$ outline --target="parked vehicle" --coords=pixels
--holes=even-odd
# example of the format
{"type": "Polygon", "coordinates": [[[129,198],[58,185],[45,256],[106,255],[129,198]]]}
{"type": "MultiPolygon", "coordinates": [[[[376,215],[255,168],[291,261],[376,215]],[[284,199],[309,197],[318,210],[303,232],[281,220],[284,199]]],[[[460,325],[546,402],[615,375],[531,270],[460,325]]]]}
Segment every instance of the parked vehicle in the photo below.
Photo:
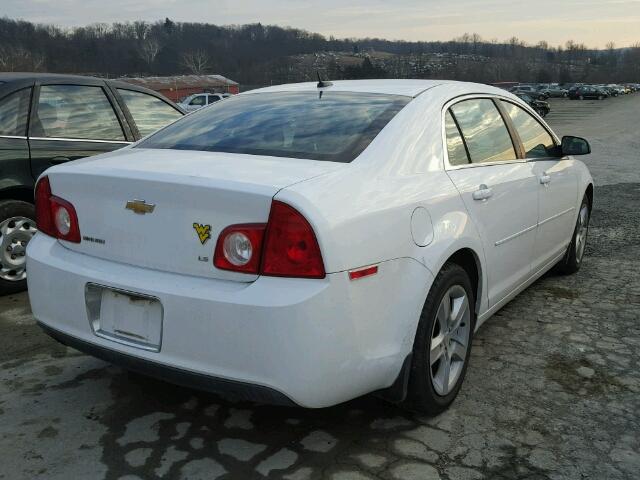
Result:
{"type": "Polygon", "coordinates": [[[611,90],[615,91],[615,96],[622,95],[628,93],[624,86],[619,85],[615,84],[610,84],[606,86],[611,90]]]}
{"type": "Polygon", "coordinates": [[[542,93],[546,94],[547,98],[553,97],[556,98],[568,97],[568,90],[557,85],[549,85],[551,86],[546,86],[540,89],[542,93]]]}
{"type": "Polygon", "coordinates": [[[264,402],[324,408],[374,391],[416,409],[437,413],[451,404],[463,383],[475,330],[517,294],[554,266],[566,273],[576,272],[582,263],[593,196],[593,181],[585,165],[570,156],[590,153],[588,141],[573,136],[559,139],[529,106],[506,91],[483,85],[435,80],[365,80],[282,85],[246,92],[190,115],[132,147],[80,162],[52,167],[39,179],[36,189],[38,232],[27,247],[30,298],[33,314],[47,333],[70,346],[140,372],[214,391],[233,392],[264,402]]]}
{"type": "Polygon", "coordinates": [[[33,191],[35,179],[50,166],[120,148],[135,141],[182,116],[183,112],[175,105],[155,92],[125,83],[86,77],[64,75],[21,73],[0,73],[0,249],[0,295],[26,289],[25,248],[36,230],[33,191]]]}
{"type": "Polygon", "coordinates": [[[608,93],[599,88],[592,86],[579,86],[575,90],[569,89],[569,98],[573,100],[595,99],[602,100],[608,97],[608,93]]]}
{"type": "Polygon", "coordinates": [[[607,85],[594,85],[594,89],[595,88],[602,91],[609,97],[617,97],[619,92],[615,89],[607,85]]]}
{"type": "Polygon", "coordinates": [[[194,94],[189,96],[182,100],[179,104],[185,111],[190,112],[197,110],[203,107],[224,99],[229,97],[232,95],[228,93],[202,93],[200,94],[194,94]]]}
{"type": "Polygon", "coordinates": [[[544,117],[551,111],[550,106],[548,102],[540,100],[535,100],[527,94],[520,93],[516,95],[525,102],[537,113],[542,117],[544,117]]]}
{"type": "Polygon", "coordinates": [[[544,91],[540,91],[532,86],[524,85],[520,85],[509,90],[516,95],[521,94],[526,94],[537,100],[544,100],[549,97],[544,91]]]}

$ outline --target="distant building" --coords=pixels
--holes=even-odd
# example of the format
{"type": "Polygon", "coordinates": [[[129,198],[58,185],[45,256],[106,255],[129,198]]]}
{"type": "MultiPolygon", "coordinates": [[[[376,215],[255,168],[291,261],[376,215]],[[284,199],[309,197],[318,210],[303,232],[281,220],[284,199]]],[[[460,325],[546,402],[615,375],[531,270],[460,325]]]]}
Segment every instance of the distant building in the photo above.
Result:
{"type": "Polygon", "coordinates": [[[230,93],[235,94],[239,93],[239,84],[221,75],[180,75],[178,76],[154,77],[144,77],[120,78],[120,80],[126,82],[145,87],[158,92],[170,99],[176,102],[185,97],[192,94],[205,92],[214,93],[230,93]]]}

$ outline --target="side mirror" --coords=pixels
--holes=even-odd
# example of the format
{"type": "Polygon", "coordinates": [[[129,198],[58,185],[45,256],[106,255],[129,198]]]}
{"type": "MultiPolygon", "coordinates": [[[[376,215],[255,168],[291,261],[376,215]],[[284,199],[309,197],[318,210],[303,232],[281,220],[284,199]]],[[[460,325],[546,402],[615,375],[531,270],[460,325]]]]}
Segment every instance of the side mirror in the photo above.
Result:
{"type": "Polygon", "coordinates": [[[563,156],[572,155],[585,155],[591,153],[591,148],[587,140],[584,139],[584,138],[572,136],[564,136],[562,139],[561,146],[562,154],[563,156]]]}

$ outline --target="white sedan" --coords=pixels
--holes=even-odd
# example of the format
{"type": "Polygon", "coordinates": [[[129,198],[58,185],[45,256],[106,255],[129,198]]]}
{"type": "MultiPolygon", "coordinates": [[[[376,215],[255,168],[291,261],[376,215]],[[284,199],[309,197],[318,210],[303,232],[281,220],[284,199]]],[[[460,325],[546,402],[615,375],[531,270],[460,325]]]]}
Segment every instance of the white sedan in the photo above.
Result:
{"type": "Polygon", "coordinates": [[[190,115],[123,150],[53,167],[40,178],[36,190],[38,232],[28,247],[28,282],[33,313],[44,330],[61,342],[116,364],[174,382],[263,402],[324,408],[373,391],[415,409],[437,414],[452,402],[463,383],[474,333],[483,322],[553,266],[563,272],[577,272],[583,259],[593,196],[593,181],[585,165],[571,156],[590,153],[589,143],[578,137],[559,138],[525,103],[504,90],[478,84],[433,80],[376,80],[309,83],[271,87],[242,94],[190,115]]]}

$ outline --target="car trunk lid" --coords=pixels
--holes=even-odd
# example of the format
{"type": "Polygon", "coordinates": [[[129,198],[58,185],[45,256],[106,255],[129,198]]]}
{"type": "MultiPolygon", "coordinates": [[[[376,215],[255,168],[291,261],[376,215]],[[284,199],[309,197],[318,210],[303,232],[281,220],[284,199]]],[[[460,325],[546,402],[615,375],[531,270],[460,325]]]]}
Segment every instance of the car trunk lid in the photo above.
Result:
{"type": "Polygon", "coordinates": [[[90,158],[53,168],[48,173],[53,193],[71,202],[77,210],[82,240],[79,244],[62,242],[67,248],[85,254],[122,263],[182,274],[241,281],[253,281],[257,276],[216,269],[213,265],[213,253],[219,233],[231,224],[267,222],[273,196],[284,187],[345,167],[339,163],[221,153],[167,150],[125,149],[99,158],[90,158]]]}

